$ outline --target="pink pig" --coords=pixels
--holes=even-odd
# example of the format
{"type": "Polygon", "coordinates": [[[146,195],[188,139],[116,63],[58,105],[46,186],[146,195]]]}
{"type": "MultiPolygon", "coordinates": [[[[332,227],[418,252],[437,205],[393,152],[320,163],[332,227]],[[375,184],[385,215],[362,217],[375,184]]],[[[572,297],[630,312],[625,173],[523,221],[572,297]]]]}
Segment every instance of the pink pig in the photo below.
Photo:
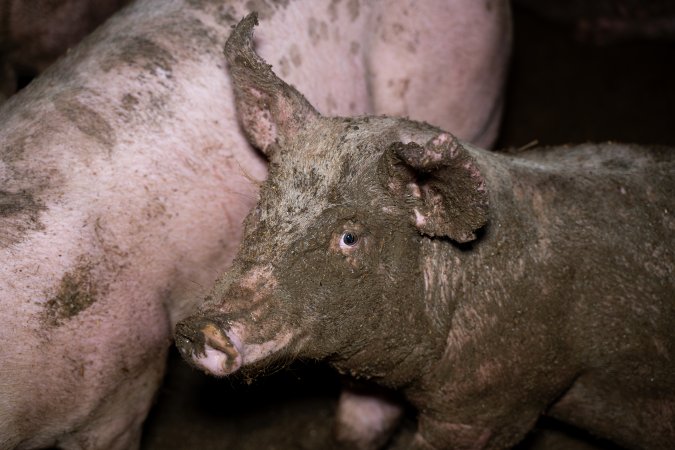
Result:
{"type": "Polygon", "coordinates": [[[267,163],[247,142],[237,123],[233,96],[222,49],[234,23],[253,8],[258,11],[265,28],[257,38],[257,48],[325,114],[403,113],[457,131],[463,137],[487,146],[494,140],[501,110],[501,93],[511,33],[507,1],[371,1],[239,1],[138,0],[114,16],[35,81],[0,107],[0,342],[0,448],[127,449],[138,447],[141,426],[162,377],[172,328],[212,286],[218,274],[228,268],[241,238],[241,222],[256,200],[260,180],[266,178],[267,163]]]}

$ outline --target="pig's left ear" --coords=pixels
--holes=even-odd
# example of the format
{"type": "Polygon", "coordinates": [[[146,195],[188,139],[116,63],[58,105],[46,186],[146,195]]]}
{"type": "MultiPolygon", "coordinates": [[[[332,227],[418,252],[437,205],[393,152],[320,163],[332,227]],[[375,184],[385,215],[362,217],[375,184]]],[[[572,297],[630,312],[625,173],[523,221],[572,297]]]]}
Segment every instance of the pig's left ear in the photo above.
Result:
{"type": "Polygon", "coordinates": [[[392,143],[383,156],[386,176],[385,185],[393,192],[402,196],[410,209],[411,219],[421,233],[430,236],[444,236],[462,244],[476,239],[475,231],[487,224],[488,210],[488,195],[482,175],[475,161],[457,139],[449,133],[441,133],[422,146],[412,142],[405,144],[398,142],[392,143]]]}
{"type": "Polygon", "coordinates": [[[251,143],[271,158],[279,147],[284,147],[286,142],[296,134],[303,127],[320,116],[308,101],[293,87],[287,84],[276,76],[271,69],[254,51],[252,45],[253,27],[258,24],[256,13],[250,13],[233,30],[225,45],[224,51],[232,80],[238,116],[243,129],[251,143]]]}

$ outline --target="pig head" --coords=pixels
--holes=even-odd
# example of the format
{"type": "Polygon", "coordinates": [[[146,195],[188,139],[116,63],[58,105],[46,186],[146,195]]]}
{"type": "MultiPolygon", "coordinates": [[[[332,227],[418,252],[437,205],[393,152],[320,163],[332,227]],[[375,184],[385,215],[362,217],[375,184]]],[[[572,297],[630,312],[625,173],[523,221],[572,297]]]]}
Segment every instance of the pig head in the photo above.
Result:
{"type": "Polygon", "coordinates": [[[675,318],[672,296],[672,215],[667,193],[672,191],[672,156],[624,147],[579,148],[562,152],[527,152],[517,157],[494,154],[473,147],[428,124],[390,117],[327,118],[320,115],[297,90],[281,81],[251,49],[254,15],[238,24],[225,46],[241,125],[251,142],[270,158],[270,176],[262,187],[258,204],[246,219],[244,240],[231,270],[220,279],[197,313],[176,325],[176,344],[186,360],[207,372],[221,377],[242,369],[255,372],[268,365],[298,358],[325,359],[342,371],[403,392],[420,412],[415,448],[505,448],[516,444],[545,412],[630,447],[665,445],[673,436],[673,335],[667,324],[675,318]],[[652,377],[647,392],[631,387],[643,381],[634,364],[643,365],[652,377]],[[637,236],[662,258],[648,258],[631,242],[637,236]],[[640,210],[641,197],[650,198],[650,210],[640,210]],[[584,273],[570,275],[572,259],[584,273]],[[653,229],[644,229],[644,217],[652,217],[653,229]],[[608,382],[617,392],[604,396],[608,382]],[[589,191],[604,199],[588,201],[589,191]],[[612,214],[626,215],[619,225],[612,214]],[[621,243],[620,254],[608,251],[621,243]],[[661,389],[666,398],[651,396],[661,389]],[[620,329],[626,339],[616,341],[620,329]]]}
{"type": "Polygon", "coordinates": [[[429,126],[389,118],[331,119],[322,117],[295,89],[276,78],[267,65],[252,52],[250,43],[254,17],[246,18],[225,45],[241,120],[249,139],[270,158],[271,180],[263,186],[259,203],[246,222],[246,240],[230,272],[219,282],[197,317],[178,325],[176,335],[179,347],[188,360],[217,375],[226,375],[245,365],[289,352],[312,358],[340,355],[339,359],[367,361],[369,376],[378,377],[387,374],[402,383],[419,358],[432,358],[434,350],[443,339],[419,306],[407,300],[423,290],[422,279],[410,270],[410,261],[415,259],[423,233],[430,236],[446,236],[459,242],[468,242],[486,221],[487,195],[475,164],[454,137],[429,126]],[[454,178],[464,187],[447,197],[442,180],[454,178]],[[414,183],[418,174],[430,179],[423,187],[414,183]],[[427,143],[423,155],[413,140],[427,143]],[[407,202],[398,201],[398,195],[410,191],[407,202]],[[372,357],[372,350],[386,357],[380,360],[372,357]],[[403,337],[398,331],[403,326],[407,331],[403,337]]]}

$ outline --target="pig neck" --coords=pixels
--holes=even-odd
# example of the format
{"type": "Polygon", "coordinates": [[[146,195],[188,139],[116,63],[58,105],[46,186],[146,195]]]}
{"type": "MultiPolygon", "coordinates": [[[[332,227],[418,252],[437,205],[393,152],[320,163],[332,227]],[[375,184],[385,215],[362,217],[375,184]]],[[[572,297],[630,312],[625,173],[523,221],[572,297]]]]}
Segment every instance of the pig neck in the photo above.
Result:
{"type": "Polygon", "coordinates": [[[469,148],[483,170],[491,194],[490,223],[484,230],[479,230],[477,240],[469,244],[459,245],[447,239],[416,235],[414,246],[418,249],[415,263],[408,262],[402,275],[408,279],[391,293],[389,301],[394,305],[402,297],[395,323],[391,321],[389,315],[379,317],[377,324],[370,324],[372,334],[381,338],[369,341],[367,348],[340,349],[340,360],[331,362],[340,371],[396,389],[426,390],[425,386],[436,382],[434,377],[440,362],[448,359],[464,340],[471,340],[474,333],[480,334],[481,316],[493,317],[498,310],[493,303],[500,305],[508,303],[506,294],[502,289],[498,268],[501,261],[519,241],[514,236],[504,234],[502,229],[513,235],[507,224],[517,223],[523,213],[514,208],[511,168],[508,157],[499,156],[473,148],[469,148]]]}
{"type": "MultiPolygon", "coordinates": [[[[380,338],[369,339],[367,347],[355,347],[339,350],[339,360],[329,356],[331,363],[341,373],[346,373],[355,377],[372,381],[380,385],[393,389],[402,389],[417,383],[422,368],[429,367],[431,362],[441,357],[445,339],[444,328],[437,323],[428,312],[408,307],[404,313],[407,317],[399,317],[397,324],[390,321],[391,317],[380,317],[381,325],[371,324],[371,331],[380,338]]],[[[410,298],[410,305],[418,299],[410,298]]],[[[416,286],[418,292],[422,287],[416,286]]]]}
{"type": "MultiPolygon", "coordinates": [[[[420,264],[425,283],[422,303],[434,331],[424,345],[436,348],[417,369],[418,377],[409,384],[406,393],[415,406],[426,408],[440,408],[453,397],[458,403],[472,397],[472,389],[483,389],[481,382],[490,385],[499,375],[493,374],[506,366],[522,367],[536,367],[537,360],[556,353],[561,362],[571,357],[567,344],[559,341],[564,321],[552,321],[547,318],[568,316],[564,303],[548,303],[550,298],[540,294],[547,288],[543,284],[549,274],[538,272],[543,247],[556,245],[555,239],[565,239],[551,232],[550,225],[541,222],[532,210],[535,181],[548,168],[523,166],[514,158],[468,147],[480,167],[490,194],[490,210],[488,225],[477,233],[477,239],[470,244],[458,245],[448,240],[425,238],[421,241],[420,264]],[[537,347],[524,356],[516,350],[524,347],[513,344],[532,337],[532,323],[545,324],[546,329],[537,337],[537,347]],[[443,335],[443,342],[439,345],[437,335],[443,335]]],[[[571,363],[569,371],[559,371],[560,378],[572,377],[575,365],[571,363]]]]}

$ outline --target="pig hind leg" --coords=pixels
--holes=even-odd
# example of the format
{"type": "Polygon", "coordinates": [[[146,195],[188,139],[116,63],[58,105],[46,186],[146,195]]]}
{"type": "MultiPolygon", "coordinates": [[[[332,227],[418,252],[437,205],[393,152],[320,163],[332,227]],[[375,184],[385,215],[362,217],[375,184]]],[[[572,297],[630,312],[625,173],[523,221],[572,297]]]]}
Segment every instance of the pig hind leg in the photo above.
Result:
{"type": "MultiPolygon", "coordinates": [[[[629,448],[645,447],[652,448],[668,448],[675,440],[675,400],[668,396],[656,395],[649,397],[635,390],[635,384],[631,385],[617,382],[619,380],[595,379],[591,376],[582,376],[566,394],[552,406],[548,413],[552,417],[585,430],[593,430],[594,434],[629,448]],[[653,430],[660,430],[656,434],[653,430]],[[650,424],[649,428],[644,424],[650,424]]],[[[659,389],[655,380],[654,392],[668,392],[668,389],[659,389]]]]}

